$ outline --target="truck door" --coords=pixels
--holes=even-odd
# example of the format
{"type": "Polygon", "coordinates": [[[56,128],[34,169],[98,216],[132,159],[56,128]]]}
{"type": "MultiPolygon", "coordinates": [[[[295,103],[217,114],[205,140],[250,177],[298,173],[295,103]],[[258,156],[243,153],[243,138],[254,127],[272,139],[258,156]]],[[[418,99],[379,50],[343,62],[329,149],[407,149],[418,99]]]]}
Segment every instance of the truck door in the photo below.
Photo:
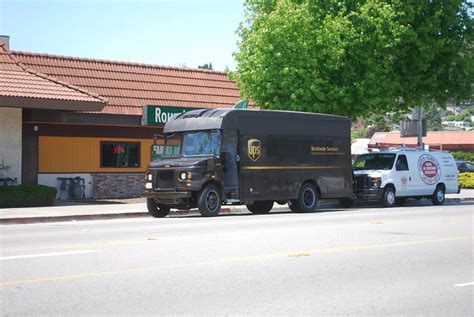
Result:
{"type": "Polygon", "coordinates": [[[408,196],[417,195],[414,191],[412,178],[406,155],[400,154],[397,159],[395,165],[395,175],[394,179],[396,187],[396,196],[408,196]]]}
{"type": "Polygon", "coordinates": [[[240,199],[239,188],[239,176],[238,169],[239,165],[238,152],[238,135],[237,131],[233,130],[224,130],[223,137],[221,152],[226,153],[226,158],[225,167],[223,175],[223,180],[224,190],[227,195],[227,199],[240,199]]]}

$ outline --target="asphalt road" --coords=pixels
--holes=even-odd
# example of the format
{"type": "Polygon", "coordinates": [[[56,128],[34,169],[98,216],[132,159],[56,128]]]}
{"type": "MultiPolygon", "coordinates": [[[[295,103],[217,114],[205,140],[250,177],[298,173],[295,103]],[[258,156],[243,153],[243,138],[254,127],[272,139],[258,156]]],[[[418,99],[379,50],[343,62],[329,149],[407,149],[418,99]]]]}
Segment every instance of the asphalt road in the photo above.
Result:
{"type": "Polygon", "coordinates": [[[274,213],[266,215],[232,215],[213,218],[181,217],[158,219],[132,219],[1,226],[0,283],[1,316],[32,315],[162,315],[166,314],[209,315],[411,315],[474,316],[474,272],[473,246],[474,204],[465,203],[440,207],[420,206],[388,209],[374,208],[355,208],[345,211],[334,209],[312,214],[274,213]]]}

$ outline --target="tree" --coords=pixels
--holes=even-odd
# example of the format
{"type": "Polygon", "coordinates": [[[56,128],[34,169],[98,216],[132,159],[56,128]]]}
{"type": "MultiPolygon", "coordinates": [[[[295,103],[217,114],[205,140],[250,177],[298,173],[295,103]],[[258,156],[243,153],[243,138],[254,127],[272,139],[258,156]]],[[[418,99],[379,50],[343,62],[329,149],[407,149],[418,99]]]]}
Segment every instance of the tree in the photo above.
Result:
{"type": "Polygon", "coordinates": [[[237,63],[237,82],[243,98],[252,100],[262,108],[331,113],[354,117],[374,113],[399,112],[435,101],[442,105],[449,97],[469,96],[473,76],[472,49],[472,20],[468,14],[471,4],[466,0],[427,1],[407,0],[246,0],[246,20],[237,31],[240,38],[235,56],[237,63]]]}
{"type": "Polygon", "coordinates": [[[208,63],[201,65],[198,66],[198,69],[204,69],[213,70],[212,63],[206,64],[208,63]]]}
{"type": "Polygon", "coordinates": [[[425,107],[424,111],[423,116],[426,121],[427,125],[427,130],[430,131],[439,131],[443,130],[441,114],[441,110],[442,110],[438,105],[434,104],[427,107],[425,107]]]}

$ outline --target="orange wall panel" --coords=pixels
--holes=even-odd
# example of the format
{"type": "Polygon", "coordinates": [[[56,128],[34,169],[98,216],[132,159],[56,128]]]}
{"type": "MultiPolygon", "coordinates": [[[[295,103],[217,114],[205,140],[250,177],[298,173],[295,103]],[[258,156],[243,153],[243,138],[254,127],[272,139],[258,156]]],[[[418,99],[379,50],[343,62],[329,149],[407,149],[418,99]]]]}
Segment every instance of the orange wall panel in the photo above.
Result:
{"type": "MultiPolygon", "coordinates": [[[[102,172],[145,172],[150,160],[150,150],[153,140],[149,139],[113,138],[70,137],[40,136],[38,141],[39,145],[39,173],[62,173],[81,172],[85,173],[102,172]],[[100,168],[100,141],[127,142],[140,142],[141,146],[140,158],[141,166],[137,168],[100,168]]],[[[162,143],[160,139],[157,143],[162,143]]]]}

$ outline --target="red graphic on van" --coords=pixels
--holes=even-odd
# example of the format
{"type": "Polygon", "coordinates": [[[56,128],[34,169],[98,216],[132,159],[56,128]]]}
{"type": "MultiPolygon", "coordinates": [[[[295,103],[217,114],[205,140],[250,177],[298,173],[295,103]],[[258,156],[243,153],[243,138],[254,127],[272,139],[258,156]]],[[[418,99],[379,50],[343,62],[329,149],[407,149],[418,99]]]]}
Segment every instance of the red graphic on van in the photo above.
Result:
{"type": "Polygon", "coordinates": [[[430,161],[426,161],[422,164],[422,168],[423,174],[427,177],[432,178],[436,176],[438,172],[438,169],[435,163],[430,161]]]}

